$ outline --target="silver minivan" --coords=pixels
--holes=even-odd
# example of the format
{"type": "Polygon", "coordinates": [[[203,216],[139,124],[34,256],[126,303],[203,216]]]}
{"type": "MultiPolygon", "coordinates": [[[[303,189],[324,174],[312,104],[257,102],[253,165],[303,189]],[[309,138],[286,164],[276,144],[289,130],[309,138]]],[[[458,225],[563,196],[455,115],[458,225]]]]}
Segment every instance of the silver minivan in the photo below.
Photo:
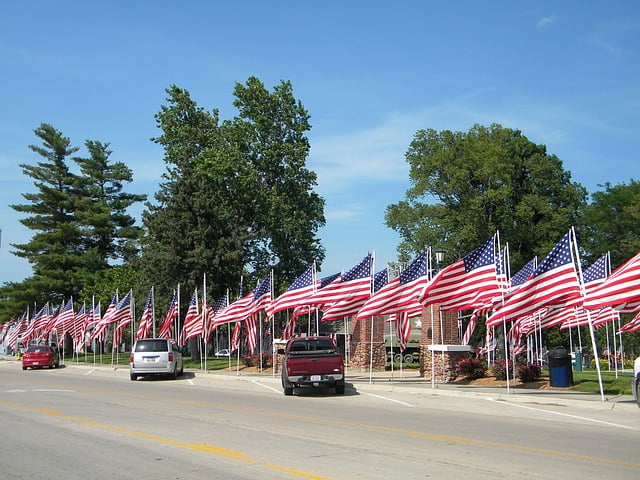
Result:
{"type": "Polygon", "coordinates": [[[147,338],[137,340],[130,356],[130,377],[134,382],[139,376],[154,375],[167,375],[174,379],[183,374],[183,358],[181,352],[172,340],[161,338],[147,338]]]}

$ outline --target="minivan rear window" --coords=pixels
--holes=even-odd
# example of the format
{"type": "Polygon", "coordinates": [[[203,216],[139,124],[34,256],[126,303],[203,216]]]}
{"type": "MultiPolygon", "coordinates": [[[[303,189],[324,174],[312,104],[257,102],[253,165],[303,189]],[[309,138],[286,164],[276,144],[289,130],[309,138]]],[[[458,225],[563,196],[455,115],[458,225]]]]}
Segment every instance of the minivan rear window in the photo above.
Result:
{"type": "Polygon", "coordinates": [[[137,341],[135,348],[135,352],[168,352],[167,340],[145,340],[143,341],[137,341]]]}

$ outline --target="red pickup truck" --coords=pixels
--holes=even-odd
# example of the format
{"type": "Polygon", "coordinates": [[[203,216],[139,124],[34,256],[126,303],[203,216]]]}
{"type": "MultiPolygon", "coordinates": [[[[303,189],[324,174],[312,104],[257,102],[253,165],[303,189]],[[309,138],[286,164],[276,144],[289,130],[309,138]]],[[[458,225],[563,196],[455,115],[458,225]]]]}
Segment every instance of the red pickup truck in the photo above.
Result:
{"type": "Polygon", "coordinates": [[[345,389],[344,368],[343,359],[331,337],[298,337],[290,339],[284,349],[279,349],[278,354],[284,354],[282,372],[282,384],[285,395],[292,395],[294,387],[305,386],[312,386],[316,387],[323,386],[335,388],[336,394],[343,394],[345,389]]]}

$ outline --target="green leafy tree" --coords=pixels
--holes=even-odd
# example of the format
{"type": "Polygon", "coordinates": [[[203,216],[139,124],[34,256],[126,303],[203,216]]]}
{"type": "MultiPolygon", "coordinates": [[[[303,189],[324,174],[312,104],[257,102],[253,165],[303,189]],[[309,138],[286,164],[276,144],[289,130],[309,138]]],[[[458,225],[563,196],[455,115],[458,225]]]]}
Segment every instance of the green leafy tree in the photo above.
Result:
{"type": "Polygon", "coordinates": [[[388,226],[398,232],[402,239],[399,250],[404,258],[429,246],[446,250],[448,259],[452,260],[468,253],[496,232],[500,232],[502,244],[508,241],[512,265],[522,266],[535,255],[544,256],[572,225],[579,227],[581,216],[586,200],[586,190],[572,181],[570,173],[564,170],[561,161],[554,155],[548,154],[545,146],[532,143],[518,131],[494,124],[488,127],[476,125],[467,132],[421,130],[417,132],[406,154],[410,169],[411,188],[407,191],[405,200],[387,207],[385,219],[388,226]]]}
{"type": "Polygon", "coordinates": [[[318,229],[325,224],[323,199],[313,191],[317,183],[317,174],[305,167],[310,146],[306,133],[311,129],[308,113],[300,101],[295,100],[291,83],[283,81],[270,92],[265,87],[256,77],[250,77],[244,85],[237,83],[234,92],[236,99],[233,104],[239,109],[239,116],[235,118],[231,127],[233,138],[245,159],[255,173],[251,178],[254,184],[251,190],[257,194],[252,205],[250,230],[252,234],[250,254],[251,267],[257,271],[265,271],[274,265],[279,278],[290,280],[302,272],[314,260],[320,264],[324,258],[324,250],[316,236],[318,229]]]}
{"type": "Polygon", "coordinates": [[[608,250],[611,254],[611,260],[613,267],[617,267],[640,252],[640,182],[632,180],[627,184],[623,183],[615,185],[607,183],[602,186],[604,190],[592,194],[592,201],[586,209],[585,215],[586,233],[581,239],[587,251],[585,255],[590,261],[594,261],[608,250]]]}
{"type": "Polygon", "coordinates": [[[196,105],[186,90],[173,86],[167,89],[169,106],[162,106],[155,119],[163,134],[152,140],[164,147],[167,171],[163,176],[164,181],[155,195],[156,203],[147,203],[147,209],[143,214],[143,221],[148,233],[146,239],[140,264],[146,280],[155,285],[160,296],[169,296],[179,281],[183,292],[191,292],[199,285],[206,272],[211,283],[227,285],[229,281],[237,282],[242,271],[244,256],[245,223],[242,210],[233,209],[229,202],[236,194],[238,199],[247,189],[240,188],[244,177],[241,166],[236,164],[237,156],[221,154],[225,147],[220,130],[217,111],[208,112],[196,105]],[[205,155],[221,160],[215,164],[220,168],[212,181],[199,166],[205,155]]]}
{"type": "MultiPolygon", "coordinates": [[[[220,123],[217,110],[207,112],[193,101],[187,91],[174,86],[167,89],[169,105],[162,107],[155,119],[163,135],[153,140],[164,147],[167,168],[162,185],[143,217],[149,235],[143,251],[141,264],[148,278],[168,296],[179,280],[189,293],[207,275],[210,296],[220,295],[230,286],[235,285],[247,270],[255,275],[265,275],[272,265],[286,282],[301,273],[312,260],[322,260],[324,251],[315,237],[316,230],[324,223],[324,201],[312,191],[317,177],[304,167],[309,145],[304,133],[309,129],[308,115],[300,103],[293,98],[290,83],[283,82],[270,93],[256,78],[250,78],[245,85],[236,84],[235,94],[240,116],[220,123]]],[[[245,283],[251,285],[255,277],[245,283]]]]}

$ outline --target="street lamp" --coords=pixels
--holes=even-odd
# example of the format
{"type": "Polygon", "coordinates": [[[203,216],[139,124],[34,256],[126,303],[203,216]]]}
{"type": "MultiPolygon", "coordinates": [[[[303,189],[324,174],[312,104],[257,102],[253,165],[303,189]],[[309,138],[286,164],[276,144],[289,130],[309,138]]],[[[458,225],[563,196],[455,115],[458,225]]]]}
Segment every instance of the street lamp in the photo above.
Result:
{"type": "Polygon", "coordinates": [[[433,253],[435,253],[437,268],[437,270],[440,270],[440,266],[441,264],[444,260],[444,256],[446,252],[443,250],[437,250],[433,253]]]}

